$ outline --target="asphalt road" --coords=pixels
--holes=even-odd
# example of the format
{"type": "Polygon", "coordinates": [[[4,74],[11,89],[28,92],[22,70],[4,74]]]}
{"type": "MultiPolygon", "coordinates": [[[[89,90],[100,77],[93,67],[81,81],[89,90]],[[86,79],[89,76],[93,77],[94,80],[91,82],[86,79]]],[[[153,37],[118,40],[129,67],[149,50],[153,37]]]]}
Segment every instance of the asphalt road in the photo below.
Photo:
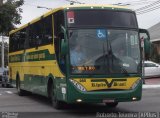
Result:
{"type": "MultiPolygon", "coordinates": [[[[108,108],[102,104],[88,104],[70,105],[66,105],[64,109],[62,110],[57,110],[53,108],[47,98],[41,96],[35,95],[34,94],[26,96],[22,96],[22,97],[18,96],[17,92],[15,88],[0,88],[0,118],[10,118],[5,116],[9,115],[13,117],[11,118],[58,118],[56,117],[63,118],[69,118],[82,117],[89,118],[100,117],[104,117],[104,116],[108,118],[115,117],[117,113],[119,117],[125,118],[122,116],[128,113],[132,113],[132,115],[137,114],[142,116],[147,114],[148,118],[152,118],[152,116],[157,116],[155,117],[160,118],[159,116],[160,108],[160,88],[147,88],[143,89],[143,96],[141,101],[135,102],[129,102],[121,103],[116,107],[118,108],[110,109],[108,108]]],[[[131,118],[131,116],[126,117],[131,118]]]]}

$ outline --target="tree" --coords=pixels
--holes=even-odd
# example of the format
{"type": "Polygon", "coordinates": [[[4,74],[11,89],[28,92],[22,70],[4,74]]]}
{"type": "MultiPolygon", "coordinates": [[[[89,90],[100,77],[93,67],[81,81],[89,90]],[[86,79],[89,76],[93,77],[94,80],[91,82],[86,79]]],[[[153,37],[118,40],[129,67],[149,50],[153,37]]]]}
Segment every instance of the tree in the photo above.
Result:
{"type": "MultiPolygon", "coordinates": [[[[3,1],[4,0],[0,0],[0,35],[8,35],[10,30],[14,29],[16,24],[20,24],[21,16],[20,14],[22,13],[22,9],[20,7],[24,4],[24,0],[7,0],[7,1],[5,0],[5,4],[3,1]]],[[[4,45],[4,58],[5,66],[9,65],[8,64],[8,45],[6,42],[4,45]]],[[[0,58],[1,56],[1,41],[0,43],[0,58]]],[[[1,62],[0,60],[0,64],[1,66],[1,62]]]]}
{"type": "MultiPolygon", "coordinates": [[[[20,21],[22,17],[21,17],[20,13],[22,13],[22,9],[19,7],[22,6],[24,4],[24,0],[7,0],[5,3],[1,2],[0,9],[0,34],[4,35],[8,35],[8,34],[10,30],[14,29],[16,24],[20,24],[20,21]]],[[[4,0],[0,0],[2,1],[4,0]]]]}

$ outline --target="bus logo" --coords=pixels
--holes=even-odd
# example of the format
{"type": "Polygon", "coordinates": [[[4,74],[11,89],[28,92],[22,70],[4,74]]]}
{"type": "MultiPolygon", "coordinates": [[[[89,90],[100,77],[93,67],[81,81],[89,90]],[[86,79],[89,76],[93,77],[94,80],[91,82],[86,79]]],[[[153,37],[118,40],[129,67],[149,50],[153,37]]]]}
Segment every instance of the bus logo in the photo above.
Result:
{"type": "Polygon", "coordinates": [[[104,86],[102,87],[107,86],[109,88],[110,88],[114,85],[115,86],[119,86],[117,85],[121,86],[125,86],[126,84],[127,79],[112,79],[111,82],[110,81],[109,83],[107,79],[97,79],[95,80],[91,80],[92,84],[93,87],[97,87],[104,86]],[[99,84],[95,82],[103,82],[106,84],[99,84]]]}

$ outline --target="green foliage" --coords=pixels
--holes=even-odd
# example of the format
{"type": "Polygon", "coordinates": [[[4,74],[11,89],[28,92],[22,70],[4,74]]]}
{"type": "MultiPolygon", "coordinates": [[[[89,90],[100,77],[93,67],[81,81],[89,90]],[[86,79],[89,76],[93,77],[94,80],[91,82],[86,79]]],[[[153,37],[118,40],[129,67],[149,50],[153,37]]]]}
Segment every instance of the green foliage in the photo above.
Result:
{"type": "Polygon", "coordinates": [[[13,29],[13,27],[14,29],[16,24],[20,24],[21,17],[20,13],[22,12],[22,9],[19,7],[23,5],[24,1],[25,0],[7,0],[7,2],[6,2],[0,6],[0,33],[4,35],[8,35],[9,31],[13,29]]]}

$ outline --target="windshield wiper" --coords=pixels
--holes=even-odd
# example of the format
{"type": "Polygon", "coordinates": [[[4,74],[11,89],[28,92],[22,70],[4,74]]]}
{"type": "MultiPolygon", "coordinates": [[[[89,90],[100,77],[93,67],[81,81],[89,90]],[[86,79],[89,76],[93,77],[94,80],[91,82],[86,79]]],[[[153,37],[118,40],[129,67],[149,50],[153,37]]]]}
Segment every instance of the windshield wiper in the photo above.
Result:
{"type": "MultiPolygon", "coordinates": [[[[105,55],[105,50],[104,41],[103,43],[103,49],[102,47],[103,51],[103,56],[102,57],[103,61],[102,59],[103,63],[104,68],[106,64],[105,63],[105,59],[106,61],[105,57],[106,53],[105,55]]],[[[103,71],[105,72],[105,67],[103,71]]]]}
{"type": "MultiPolygon", "coordinates": [[[[111,56],[111,68],[113,68],[114,64],[113,66],[113,60],[114,56],[117,58],[113,53],[112,47],[110,41],[108,39],[109,50],[108,54],[109,52],[109,56],[111,56]]],[[[119,65],[121,69],[121,73],[125,74],[125,75],[129,76],[128,72],[127,71],[127,70],[122,67],[124,65],[119,65]]],[[[110,61],[110,59],[108,60],[110,61]]],[[[109,63],[110,63],[110,62],[109,62],[109,63]]]]}
{"type": "MultiPolygon", "coordinates": [[[[108,66],[110,67],[110,64],[112,69],[113,67],[113,56],[114,54],[113,53],[111,44],[109,38],[108,40],[108,46],[106,46],[110,48],[109,49],[108,53],[109,57],[108,62],[109,60],[108,66]],[[110,62],[110,56],[111,58],[111,65],[110,62]]],[[[111,72],[110,68],[109,70],[111,72]]]]}
{"type": "Polygon", "coordinates": [[[104,42],[103,44],[103,54],[104,60],[103,61],[105,66],[105,51],[104,42]]]}

